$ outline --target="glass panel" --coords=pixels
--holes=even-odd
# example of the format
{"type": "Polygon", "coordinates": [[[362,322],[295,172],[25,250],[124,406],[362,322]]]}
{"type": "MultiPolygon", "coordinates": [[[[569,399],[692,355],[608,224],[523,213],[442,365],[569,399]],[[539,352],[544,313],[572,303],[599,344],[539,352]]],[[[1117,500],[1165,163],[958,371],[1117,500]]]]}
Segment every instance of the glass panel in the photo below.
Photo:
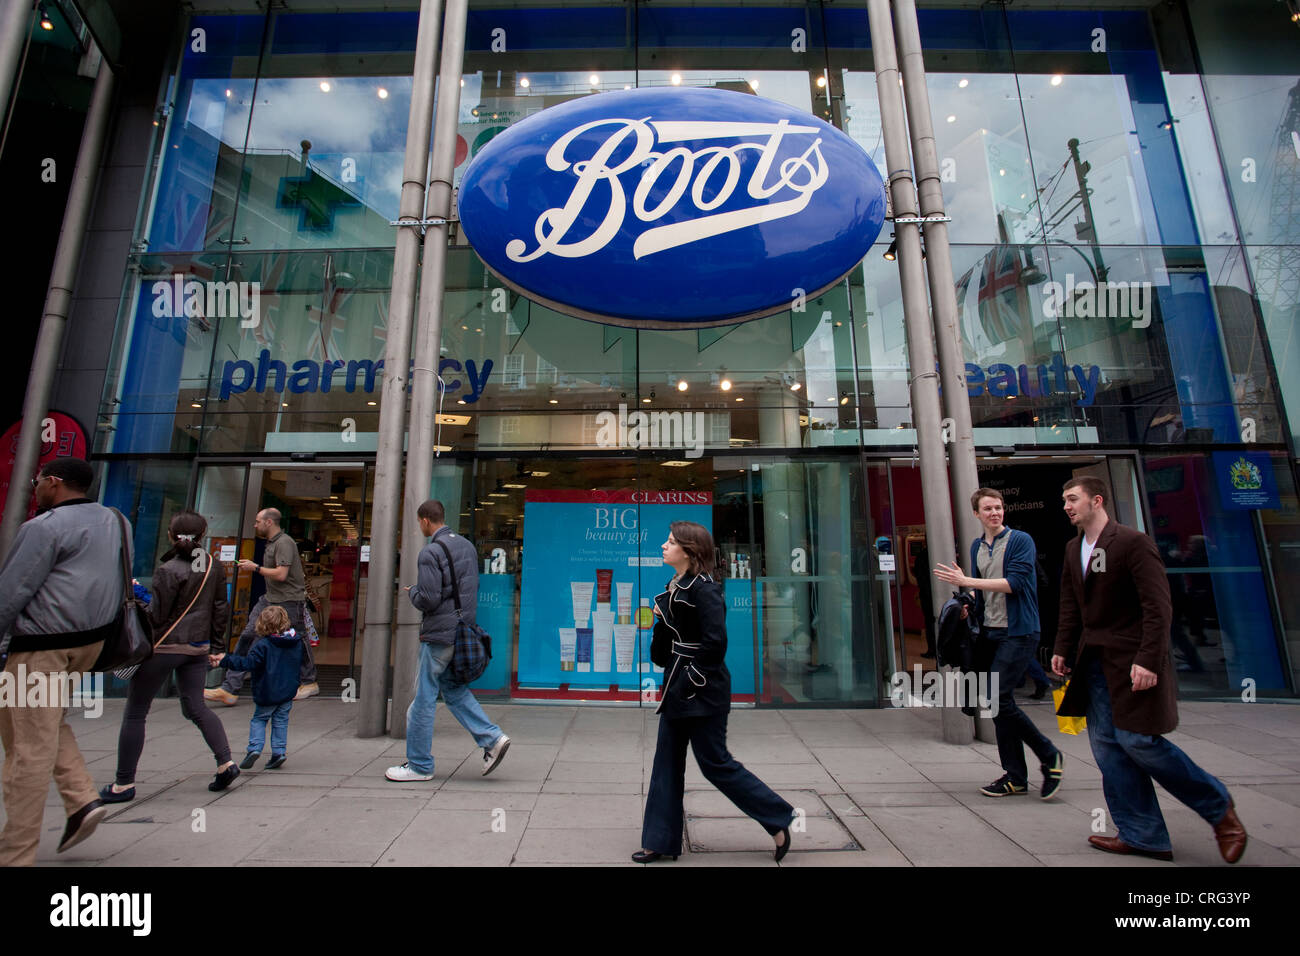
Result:
{"type": "Polygon", "coordinates": [[[1284,673],[1252,513],[1228,507],[1231,461],[1239,453],[1215,453],[1211,456],[1150,456],[1143,462],[1153,536],[1165,561],[1175,607],[1171,635],[1180,677],[1180,691],[1185,695],[1239,695],[1247,678],[1260,693],[1286,691],[1290,677],[1284,673]]]}
{"type": "Polygon", "coordinates": [[[770,684],[771,701],[783,703],[875,701],[879,692],[870,622],[869,606],[872,592],[868,553],[860,544],[869,539],[861,466],[856,462],[767,462],[757,458],[754,480],[755,529],[761,562],[756,594],[762,623],[764,685],[770,684]]]}
{"type": "MultiPolygon", "coordinates": [[[[205,545],[209,553],[221,558],[227,577],[227,597],[231,607],[231,622],[227,629],[227,638],[241,633],[246,623],[249,606],[247,602],[249,573],[239,571],[236,563],[239,557],[252,555],[241,554],[241,522],[248,469],[240,464],[200,467],[195,509],[207,520],[208,530],[205,545]]],[[[233,644],[229,639],[226,646],[233,649],[233,644]]]]}

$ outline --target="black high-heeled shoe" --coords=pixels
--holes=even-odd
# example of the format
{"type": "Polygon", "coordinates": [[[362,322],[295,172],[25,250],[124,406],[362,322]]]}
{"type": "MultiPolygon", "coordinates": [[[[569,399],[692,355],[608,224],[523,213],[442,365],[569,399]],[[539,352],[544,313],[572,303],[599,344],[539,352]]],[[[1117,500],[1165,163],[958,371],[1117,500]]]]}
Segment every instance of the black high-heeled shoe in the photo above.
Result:
{"type": "Polygon", "coordinates": [[[630,856],[633,862],[644,864],[652,863],[665,858],[675,861],[679,858],[674,854],[665,854],[654,851],[643,850],[639,850],[630,856]]]}
{"type": "Polygon", "coordinates": [[[780,831],[784,836],[784,842],[774,850],[774,861],[779,863],[786,855],[790,848],[791,839],[788,826],[780,831]]]}

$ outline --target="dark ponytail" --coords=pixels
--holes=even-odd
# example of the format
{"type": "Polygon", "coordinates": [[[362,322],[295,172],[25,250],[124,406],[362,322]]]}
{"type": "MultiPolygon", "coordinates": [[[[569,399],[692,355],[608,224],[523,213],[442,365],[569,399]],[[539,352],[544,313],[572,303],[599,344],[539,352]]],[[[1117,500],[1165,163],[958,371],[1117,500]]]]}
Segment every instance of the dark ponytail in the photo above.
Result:
{"type": "Polygon", "coordinates": [[[169,532],[176,540],[172,547],[159,558],[161,564],[178,557],[190,558],[195,548],[202,547],[202,538],[207,529],[206,520],[195,511],[187,509],[178,512],[173,516],[169,524],[169,532]]]}

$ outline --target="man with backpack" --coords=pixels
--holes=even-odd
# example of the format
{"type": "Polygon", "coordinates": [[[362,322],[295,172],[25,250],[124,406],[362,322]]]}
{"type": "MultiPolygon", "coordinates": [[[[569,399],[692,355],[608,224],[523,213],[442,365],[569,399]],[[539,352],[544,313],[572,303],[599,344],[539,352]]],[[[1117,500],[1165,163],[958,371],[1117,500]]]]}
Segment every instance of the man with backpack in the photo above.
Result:
{"type": "Polygon", "coordinates": [[[972,495],[971,505],[985,532],[971,543],[971,576],[964,575],[959,566],[936,565],[935,577],[961,588],[976,588],[975,619],[978,625],[983,659],[991,659],[990,670],[997,680],[998,710],[993,718],[1003,776],[979,791],[990,798],[1028,793],[1028,776],[1023,747],[1027,744],[1040,761],[1043,778],[1040,799],[1051,799],[1060,787],[1063,771],[1063,755],[1041,732],[1016,703],[1013,690],[1020,683],[1037,648],[1040,635],[1037,594],[1036,549],[1032,536],[1004,525],[1004,496],[993,488],[980,488],[972,495]]]}
{"type": "Polygon", "coordinates": [[[451,531],[445,524],[445,508],[440,501],[429,499],[417,509],[421,533],[431,538],[418,555],[418,583],[407,587],[412,604],[422,612],[420,656],[414,698],[407,711],[407,762],[387,769],[385,777],[394,782],[427,781],[434,777],[434,762],[431,751],[436,702],[440,691],[449,710],[484,750],[483,776],[492,772],[503,760],[511,739],[491,722],[466,684],[455,681],[446,672],[452,660],[460,619],[471,625],[476,621],[478,581],[477,551],[469,541],[451,531]]]}

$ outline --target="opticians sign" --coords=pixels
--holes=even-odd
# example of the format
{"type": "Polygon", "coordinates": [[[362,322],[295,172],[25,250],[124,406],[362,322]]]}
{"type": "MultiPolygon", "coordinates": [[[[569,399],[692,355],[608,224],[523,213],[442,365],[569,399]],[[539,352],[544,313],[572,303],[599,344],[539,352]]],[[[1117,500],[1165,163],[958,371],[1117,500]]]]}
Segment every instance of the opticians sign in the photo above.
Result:
{"type": "Polygon", "coordinates": [[[770,100],[724,90],[648,88],[586,96],[537,113],[496,136],[474,159],[460,184],[458,204],[464,234],[489,268],[511,287],[558,311],[613,324],[654,328],[690,328],[732,324],[787,309],[800,294],[814,295],[832,286],[860,262],[879,233],[886,212],[883,181],[866,153],[850,137],[810,114],[770,100]]]}

